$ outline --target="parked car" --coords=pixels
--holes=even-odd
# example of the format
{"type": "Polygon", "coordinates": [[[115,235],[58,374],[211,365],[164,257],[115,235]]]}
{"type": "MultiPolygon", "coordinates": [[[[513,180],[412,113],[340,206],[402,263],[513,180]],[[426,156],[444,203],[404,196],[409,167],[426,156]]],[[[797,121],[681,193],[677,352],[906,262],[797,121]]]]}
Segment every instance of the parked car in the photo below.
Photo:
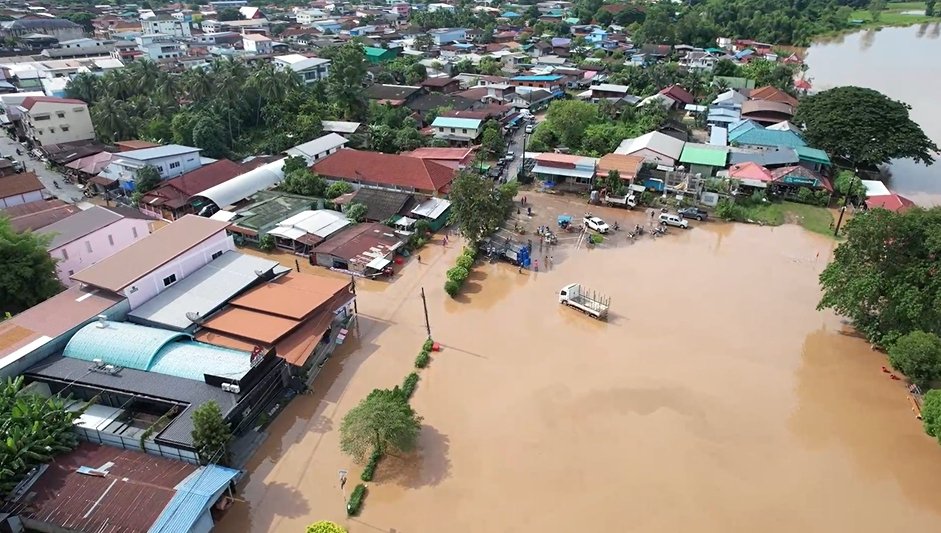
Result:
{"type": "Polygon", "coordinates": [[[688,221],[676,214],[668,213],[661,213],[659,216],[659,221],[661,225],[667,225],[688,229],[689,225],[688,221]]]}
{"type": "Polygon", "coordinates": [[[515,158],[515,154],[511,152],[506,154],[501,158],[501,161],[508,163],[513,161],[515,158]]]}
{"type": "Polygon", "coordinates": [[[704,210],[697,207],[688,207],[678,210],[677,214],[681,217],[691,219],[695,219],[699,221],[706,220],[708,217],[708,213],[704,210]]]}
{"type": "Polygon", "coordinates": [[[535,126],[534,124],[530,123],[528,123],[525,128],[525,133],[527,134],[531,134],[534,132],[535,126]]]}
{"type": "Polygon", "coordinates": [[[607,223],[600,218],[589,214],[586,214],[583,220],[583,223],[586,228],[593,230],[599,233],[606,234],[610,229],[607,223]]]}

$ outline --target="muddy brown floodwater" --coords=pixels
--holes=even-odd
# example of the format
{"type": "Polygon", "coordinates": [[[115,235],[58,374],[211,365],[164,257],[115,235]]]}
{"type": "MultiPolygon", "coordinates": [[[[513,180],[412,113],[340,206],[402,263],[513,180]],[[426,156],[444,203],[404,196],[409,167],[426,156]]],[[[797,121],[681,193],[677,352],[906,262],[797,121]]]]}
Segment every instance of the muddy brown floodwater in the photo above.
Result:
{"type": "MultiPolygon", "coordinates": [[[[431,246],[421,253],[425,264],[409,263],[394,282],[359,285],[360,337],[351,339],[325,367],[314,394],[298,398],[270,426],[271,435],[249,464],[242,497],[218,525],[221,532],[298,532],[317,519],[337,520],[354,532],[568,532],[572,531],[713,532],[877,532],[938,529],[941,522],[941,447],[924,434],[909,409],[904,386],[880,372],[885,359],[847,331],[836,316],[814,310],[818,297],[817,276],[832,252],[833,242],[792,225],[775,228],[709,223],[659,239],[626,244],[622,233],[593,251],[561,245],[552,271],[520,274],[507,264],[478,265],[459,299],[446,298],[441,285],[459,247],[431,246]],[[433,334],[444,345],[423,375],[412,404],[425,419],[417,455],[383,460],[359,517],[347,520],[336,470],[350,468],[349,492],[361,473],[338,449],[341,417],[374,387],[393,387],[409,372],[425,333],[418,288],[426,287],[433,334]],[[611,319],[605,324],[558,305],[556,290],[570,282],[581,282],[612,297],[611,319]]],[[[618,212],[622,225],[634,215],[618,212]]]]}

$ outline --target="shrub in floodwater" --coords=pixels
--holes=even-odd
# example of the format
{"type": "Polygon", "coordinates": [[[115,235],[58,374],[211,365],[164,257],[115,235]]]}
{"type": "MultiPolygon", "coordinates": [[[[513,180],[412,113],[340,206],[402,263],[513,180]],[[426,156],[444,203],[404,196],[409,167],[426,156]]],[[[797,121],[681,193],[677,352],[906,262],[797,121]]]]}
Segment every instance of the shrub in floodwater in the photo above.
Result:
{"type": "Polygon", "coordinates": [[[425,368],[429,364],[430,360],[430,353],[424,350],[416,357],[415,364],[415,368],[425,368]]]}
{"type": "Polygon", "coordinates": [[[469,271],[472,266],[474,261],[472,257],[465,255],[460,255],[456,261],[457,267],[463,268],[469,271]]]}
{"type": "Polygon", "coordinates": [[[405,379],[401,388],[402,393],[408,398],[412,396],[419,380],[420,379],[418,374],[412,371],[405,379]]]}
{"type": "Polygon", "coordinates": [[[904,374],[914,383],[920,386],[925,387],[931,382],[941,377],[941,338],[934,334],[916,330],[898,338],[888,349],[888,358],[892,366],[904,374]]]}
{"type": "Polygon", "coordinates": [[[348,516],[355,516],[359,514],[366,492],[366,486],[361,483],[354,488],[347,505],[347,510],[348,516]]]}
{"type": "Polygon", "coordinates": [[[424,351],[426,351],[431,352],[434,347],[434,341],[429,337],[423,344],[422,349],[424,351]]]}
{"type": "Polygon", "coordinates": [[[444,285],[444,288],[447,294],[452,297],[456,296],[460,289],[460,284],[455,281],[451,280],[447,280],[444,285]]]}
{"type": "Polygon", "coordinates": [[[448,270],[446,274],[448,280],[451,280],[461,284],[466,280],[469,274],[469,270],[466,268],[460,266],[456,266],[448,270]]]}
{"type": "Polygon", "coordinates": [[[363,471],[361,475],[361,480],[365,482],[372,481],[374,474],[379,462],[382,457],[382,453],[378,449],[373,451],[368,462],[363,471]]]}

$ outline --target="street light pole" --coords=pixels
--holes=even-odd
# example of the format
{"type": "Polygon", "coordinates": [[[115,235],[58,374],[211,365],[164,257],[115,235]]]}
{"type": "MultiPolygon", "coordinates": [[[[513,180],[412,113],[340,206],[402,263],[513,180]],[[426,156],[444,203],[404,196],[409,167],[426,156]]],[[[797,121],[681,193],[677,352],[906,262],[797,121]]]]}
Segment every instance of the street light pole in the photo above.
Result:
{"type": "Polygon", "coordinates": [[[423,304],[425,321],[428,338],[431,338],[431,332],[427,304],[425,293],[423,287],[421,289],[421,296],[423,304]]]}

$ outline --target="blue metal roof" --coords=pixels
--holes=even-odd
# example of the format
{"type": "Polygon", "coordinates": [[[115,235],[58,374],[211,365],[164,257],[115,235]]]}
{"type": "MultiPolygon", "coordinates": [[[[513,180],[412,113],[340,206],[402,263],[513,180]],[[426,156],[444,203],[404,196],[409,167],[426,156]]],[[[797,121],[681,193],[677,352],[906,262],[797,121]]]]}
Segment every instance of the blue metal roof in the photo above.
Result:
{"type": "Polygon", "coordinates": [[[141,326],[129,323],[108,321],[103,325],[98,322],[87,325],[74,334],[62,354],[67,357],[89,361],[100,358],[107,364],[117,365],[138,370],[147,371],[160,350],[169,343],[189,336],[179,332],[141,326]]]}
{"type": "Polygon", "coordinates": [[[204,374],[240,379],[251,369],[250,353],[219,347],[190,340],[190,336],[184,333],[122,322],[106,322],[106,328],[96,322],[83,327],[70,340],[62,354],[67,357],[88,361],[99,359],[108,364],[204,382],[204,374]]]}
{"type": "Polygon", "coordinates": [[[822,150],[805,146],[795,147],[795,149],[798,155],[801,160],[806,160],[827,165],[831,165],[831,160],[826,152],[822,150]]]}
{"type": "Polygon", "coordinates": [[[432,124],[432,127],[462,128],[475,129],[479,127],[481,123],[480,119],[459,118],[453,117],[436,117],[432,124]]]}
{"type": "Polygon", "coordinates": [[[560,75],[531,75],[529,76],[519,76],[515,77],[510,81],[531,81],[535,82],[542,81],[558,81],[563,77],[560,75]]]}
{"type": "Polygon", "coordinates": [[[520,17],[520,14],[517,13],[512,11],[507,11],[503,13],[502,13],[501,17],[508,18],[513,18],[520,17]]]}
{"type": "Polygon", "coordinates": [[[740,128],[729,133],[729,140],[740,145],[751,145],[769,147],[777,147],[794,148],[806,146],[805,141],[797,134],[789,130],[770,130],[763,128],[753,128],[744,131],[740,128]]]}
{"type": "Polygon", "coordinates": [[[176,487],[176,493],[150,528],[148,533],[171,533],[191,531],[201,518],[218,499],[231,481],[239,475],[240,471],[216,465],[210,464],[199,469],[189,476],[176,487]]]}

